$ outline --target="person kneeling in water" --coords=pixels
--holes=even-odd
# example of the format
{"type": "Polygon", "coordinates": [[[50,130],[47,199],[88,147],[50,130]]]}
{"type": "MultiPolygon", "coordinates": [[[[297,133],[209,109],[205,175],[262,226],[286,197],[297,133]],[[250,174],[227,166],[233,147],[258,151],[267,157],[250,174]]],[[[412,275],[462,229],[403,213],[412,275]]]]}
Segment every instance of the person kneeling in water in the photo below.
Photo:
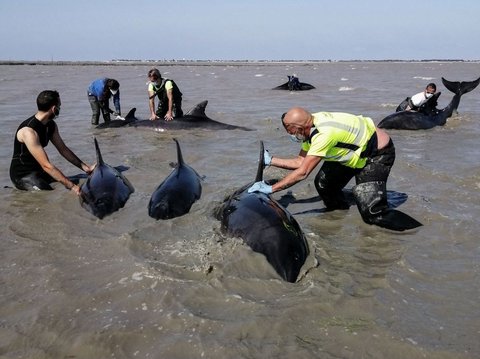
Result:
{"type": "Polygon", "coordinates": [[[356,181],[353,192],[357,206],[364,222],[397,231],[402,231],[423,225],[403,212],[389,208],[387,200],[386,182],[395,158],[395,148],[389,134],[382,129],[376,128],[371,118],[344,113],[319,112],[312,114],[301,107],[294,107],[282,116],[282,125],[294,141],[303,143],[298,157],[288,159],[273,157],[266,150],[264,164],[292,170],[290,173],[273,185],[269,185],[262,181],[256,183],[249,188],[248,192],[261,192],[268,194],[285,189],[305,179],[323,159],[324,162],[315,178],[315,187],[328,210],[348,209],[349,205],[342,190],[354,176],[356,181]]]}
{"type": "Polygon", "coordinates": [[[13,155],[10,167],[10,178],[17,189],[24,190],[52,190],[50,183],[57,181],[63,184],[67,189],[72,190],[77,196],[81,194],[80,187],[74,183],[68,178],[56,167],[51,163],[44,149],[48,144],[50,140],[61,155],[71,163],[88,174],[93,171],[94,166],[89,166],[80,160],[65,144],[59,133],[58,127],[54,119],[59,115],[61,102],[59,93],[57,91],[47,90],[40,93],[37,98],[37,106],[38,110],[35,115],[22,122],[15,133],[13,155]]]}

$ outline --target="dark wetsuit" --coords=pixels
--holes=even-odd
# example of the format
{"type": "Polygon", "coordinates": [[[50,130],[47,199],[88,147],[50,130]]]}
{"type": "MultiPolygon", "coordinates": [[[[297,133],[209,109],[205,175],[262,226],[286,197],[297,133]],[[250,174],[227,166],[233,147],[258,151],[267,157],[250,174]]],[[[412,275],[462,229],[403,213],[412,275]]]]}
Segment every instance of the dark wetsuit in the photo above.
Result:
{"type": "Polygon", "coordinates": [[[56,123],[51,119],[46,125],[40,122],[34,115],[21,124],[18,128],[15,134],[13,155],[10,167],[10,177],[16,188],[23,190],[31,190],[33,189],[50,190],[54,189],[49,184],[56,181],[49,174],[45,172],[29,151],[26,145],[18,141],[17,136],[18,131],[25,127],[30,127],[38,134],[41,146],[46,147],[57,129],[56,123]]]}
{"type": "Polygon", "coordinates": [[[163,79],[160,86],[153,85],[153,90],[158,97],[159,100],[158,105],[156,112],[156,115],[161,118],[165,118],[164,117],[168,111],[168,100],[167,91],[165,86],[168,81],[171,81],[173,87],[172,90],[173,103],[172,106],[173,117],[178,118],[183,117],[182,102],[182,94],[178,87],[174,81],[169,79],[163,79]]]}

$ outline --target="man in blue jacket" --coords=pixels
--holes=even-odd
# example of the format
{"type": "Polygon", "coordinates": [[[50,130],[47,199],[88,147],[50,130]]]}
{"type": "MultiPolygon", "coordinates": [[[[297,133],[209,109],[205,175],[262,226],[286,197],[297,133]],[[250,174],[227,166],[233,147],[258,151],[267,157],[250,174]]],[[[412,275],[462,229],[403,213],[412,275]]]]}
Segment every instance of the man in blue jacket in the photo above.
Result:
{"type": "Polygon", "coordinates": [[[87,94],[92,110],[92,117],[91,121],[92,125],[98,125],[100,113],[101,110],[101,113],[106,124],[110,121],[110,115],[112,112],[116,116],[121,116],[120,101],[119,83],[116,79],[101,78],[93,81],[88,88],[87,94]],[[114,111],[109,108],[109,100],[113,95],[114,111]]]}

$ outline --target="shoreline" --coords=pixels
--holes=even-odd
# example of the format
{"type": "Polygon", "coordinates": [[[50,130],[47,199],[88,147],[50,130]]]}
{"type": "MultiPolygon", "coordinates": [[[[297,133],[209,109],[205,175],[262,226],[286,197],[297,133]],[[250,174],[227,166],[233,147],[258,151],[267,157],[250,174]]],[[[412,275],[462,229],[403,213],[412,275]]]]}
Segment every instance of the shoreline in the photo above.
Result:
{"type": "Polygon", "coordinates": [[[259,65],[270,65],[274,64],[279,65],[287,65],[298,64],[302,65],[309,64],[334,63],[426,63],[450,63],[454,62],[469,63],[478,63],[480,60],[443,59],[407,60],[393,60],[386,59],[384,60],[295,60],[119,60],[97,61],[56,61],[34,60],[30,61],[26,60],[0,60],[0,65],[28,65],[32,66],[36,65],[75,66],[137,66],[141,65],[150,66],[154,65],[173,66],[223,66],[228,65],[232,66],[259,65]]]}

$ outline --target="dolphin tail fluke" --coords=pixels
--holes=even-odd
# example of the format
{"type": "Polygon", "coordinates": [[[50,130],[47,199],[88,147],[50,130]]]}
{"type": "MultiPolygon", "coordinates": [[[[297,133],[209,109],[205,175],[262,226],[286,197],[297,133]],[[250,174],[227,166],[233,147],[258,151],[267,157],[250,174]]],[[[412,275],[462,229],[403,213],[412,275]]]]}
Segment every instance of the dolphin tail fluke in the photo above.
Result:
{"type": "Polygon", "coordinates": [[[175,138],[172,139],[176,142],[177,152],[177,156],[178,166],[182,166],[184,163],[184,162],[180,146],[178,140],[175,138]]]}
{"type": "Polygon", "coordinates": [[[260,151],[259,160],[255,182],[258,182],[263,180],[264,159],[264,145],[263,141],[260,141],[260,151]]]}
{"type": "Polygon", "coordinates": [[[96,138],[94,136],[94,140],[96,152],[97,162],[97,166],[100,165],[104,164],[104,163],[99,147],[98,143],[96,138]]]}
{"type": "Polygon", "coordinates": [[[458,95],[462,95],[469,92],[473,90],[479,85],[480,81],[480,76],[477,80],[471,81],[461,81],[463,82],[455,81],[449,81],[442,77],[442,82],[447,89],[452,92],[458,95]]]}
{"type": "Polygon", "coordinates": [[[315,89],[315,86],[312,85],[307,83],[300,83],[300,89],[302,90],[306,90],[315,89]]]}

